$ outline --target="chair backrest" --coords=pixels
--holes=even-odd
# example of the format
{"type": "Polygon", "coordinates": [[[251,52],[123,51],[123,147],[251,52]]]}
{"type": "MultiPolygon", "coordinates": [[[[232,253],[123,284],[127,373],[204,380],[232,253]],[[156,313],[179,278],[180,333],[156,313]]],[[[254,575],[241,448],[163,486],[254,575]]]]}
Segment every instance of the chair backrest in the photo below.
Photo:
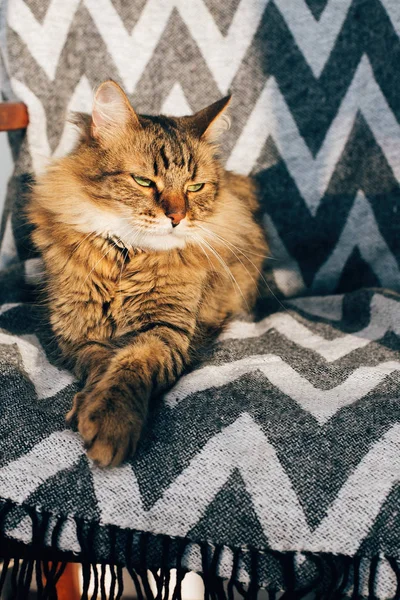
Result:
{"type": "Polygon", "coordinates": [[[28,126],[29,120],[28,111],[26,105],[23,103],[10,103],[0,103],[0,131],[10,131],[24,129],[28,126]]]}

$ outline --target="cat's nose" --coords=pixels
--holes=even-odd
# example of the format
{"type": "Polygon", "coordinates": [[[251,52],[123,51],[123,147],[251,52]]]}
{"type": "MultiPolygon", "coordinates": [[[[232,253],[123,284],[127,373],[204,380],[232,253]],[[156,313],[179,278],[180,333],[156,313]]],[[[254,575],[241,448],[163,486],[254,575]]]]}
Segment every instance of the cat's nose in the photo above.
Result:
{"type": "Polygon", "coordinates": [[[186,214],[182,212],[177,212],[168,214],[167,213],[167,217],[171,219],[173,227],[175,227],[185,218],[186,214]]]}

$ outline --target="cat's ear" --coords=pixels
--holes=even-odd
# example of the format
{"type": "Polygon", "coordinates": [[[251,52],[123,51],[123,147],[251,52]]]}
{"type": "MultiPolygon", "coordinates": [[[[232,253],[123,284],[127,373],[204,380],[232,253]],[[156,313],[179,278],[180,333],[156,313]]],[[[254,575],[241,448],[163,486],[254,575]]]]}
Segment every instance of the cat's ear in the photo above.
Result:
{"type": "Polygon", "coordinates": [[[124,91],[118,84],[111,80],[101,83],[95,94],[92,113],[92,134],[95,138],[103,140],[110,140],[130,124],[135,126],[139,126],[139,120],[124,91]]]}
{"type": "Polygon", "coordinates": [[[215,142],[223,132],[229,129],[230,125],[230,120],[225,112],[231,100],[231,95],[228,95],[196,113],[188,118],[191,127],[195,134],[204,139],[211,142],[215,142]]]}

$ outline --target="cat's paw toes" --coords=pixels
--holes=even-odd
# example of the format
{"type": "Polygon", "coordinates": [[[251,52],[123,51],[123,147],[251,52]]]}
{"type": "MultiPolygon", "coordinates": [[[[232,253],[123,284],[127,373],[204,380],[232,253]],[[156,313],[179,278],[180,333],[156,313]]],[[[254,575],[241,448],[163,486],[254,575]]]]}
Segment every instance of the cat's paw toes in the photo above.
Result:
{"type": "Polygon", "coordinates": [[[134,415],[128,414],[124,411],[104,412],[93,406],[78,416],[78,429],[84,441],[88,456],[101,467],[113,466],[117,466],[126,458],[133,455],[141,433],[142,423],[137,420],[134,415]]]}
{"type": "Polygon", "coordinates": [[[111,441],[100,438],[96,438],[87,452],[88,457],[92,459],[98,466],[103,467],[117,466],[121,464],[125,458],[127,458],[131,452],[128,452],[125,444],[121,447],[121,442],[115,443],[111,441]]]}
{"type": "Polygon", "coordinates": [[[143,420],[128,407],[120,401],[115,392],[96,390],[96,387],[90,394],[81,396],[75,398],[74,405],[66,418],[76,419],[79,432],[83,438],[87,454],[95,463],[102,467],[117,466],[125,459],[134,454],[140,436],[143,420]]]}
{"type": "Polygon", "coordinates": [[[83,392],[80,392],[76,393],[73,400],[73,404],[71,410],[66,414],[65,419],[68,424],[72,424],[77,418],[77,414],[78,416],[79,409],[85,398],[85,393],[83,392]]]}

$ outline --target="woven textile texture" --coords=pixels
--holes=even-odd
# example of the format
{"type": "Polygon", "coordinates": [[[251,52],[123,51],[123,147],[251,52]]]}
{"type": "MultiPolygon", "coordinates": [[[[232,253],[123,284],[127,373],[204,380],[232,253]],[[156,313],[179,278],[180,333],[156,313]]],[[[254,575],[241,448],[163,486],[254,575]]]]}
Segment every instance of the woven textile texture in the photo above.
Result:
{"type": "Polygon", "coordinates": [[[16,162],[0,225],[0,530],[5,538],[86,554],[92,563],[106,561],[139,569],[178,566],[208,574],[250,586],[250,598],[259,585],[274,591],[312,588],[318,597],[368,597],[386,600],[399,597],[400,555],[400,337],[400,12],[397,0],[4,0],[0,7],[0,36],[3,96],[24,101],[29,107],[30,128],[10,136],[16,162]],[[118,469],[100,470],[88,462],[79,436],[65,425],[64,416],[78,387],[72,375],[60,367],[44,314],[35,302],[34,289],[41,275],[41,262],[32,250],[22,212],[27,185],[52,157],[66,153],[76,137],[73,126],[64,122],[69,111],[90,111],[94,86],[111,76],[125,88],[137,112],[188,115],[232,90],[232,127],[222,142],[227,168],[253,175],[259,184],[265,225],[275,260],[264,265],[272,300],[254,314],[234,321],[196,368],[184,376],[155,408],[151,427],[146,431],[136,456],[118,469]]]}

